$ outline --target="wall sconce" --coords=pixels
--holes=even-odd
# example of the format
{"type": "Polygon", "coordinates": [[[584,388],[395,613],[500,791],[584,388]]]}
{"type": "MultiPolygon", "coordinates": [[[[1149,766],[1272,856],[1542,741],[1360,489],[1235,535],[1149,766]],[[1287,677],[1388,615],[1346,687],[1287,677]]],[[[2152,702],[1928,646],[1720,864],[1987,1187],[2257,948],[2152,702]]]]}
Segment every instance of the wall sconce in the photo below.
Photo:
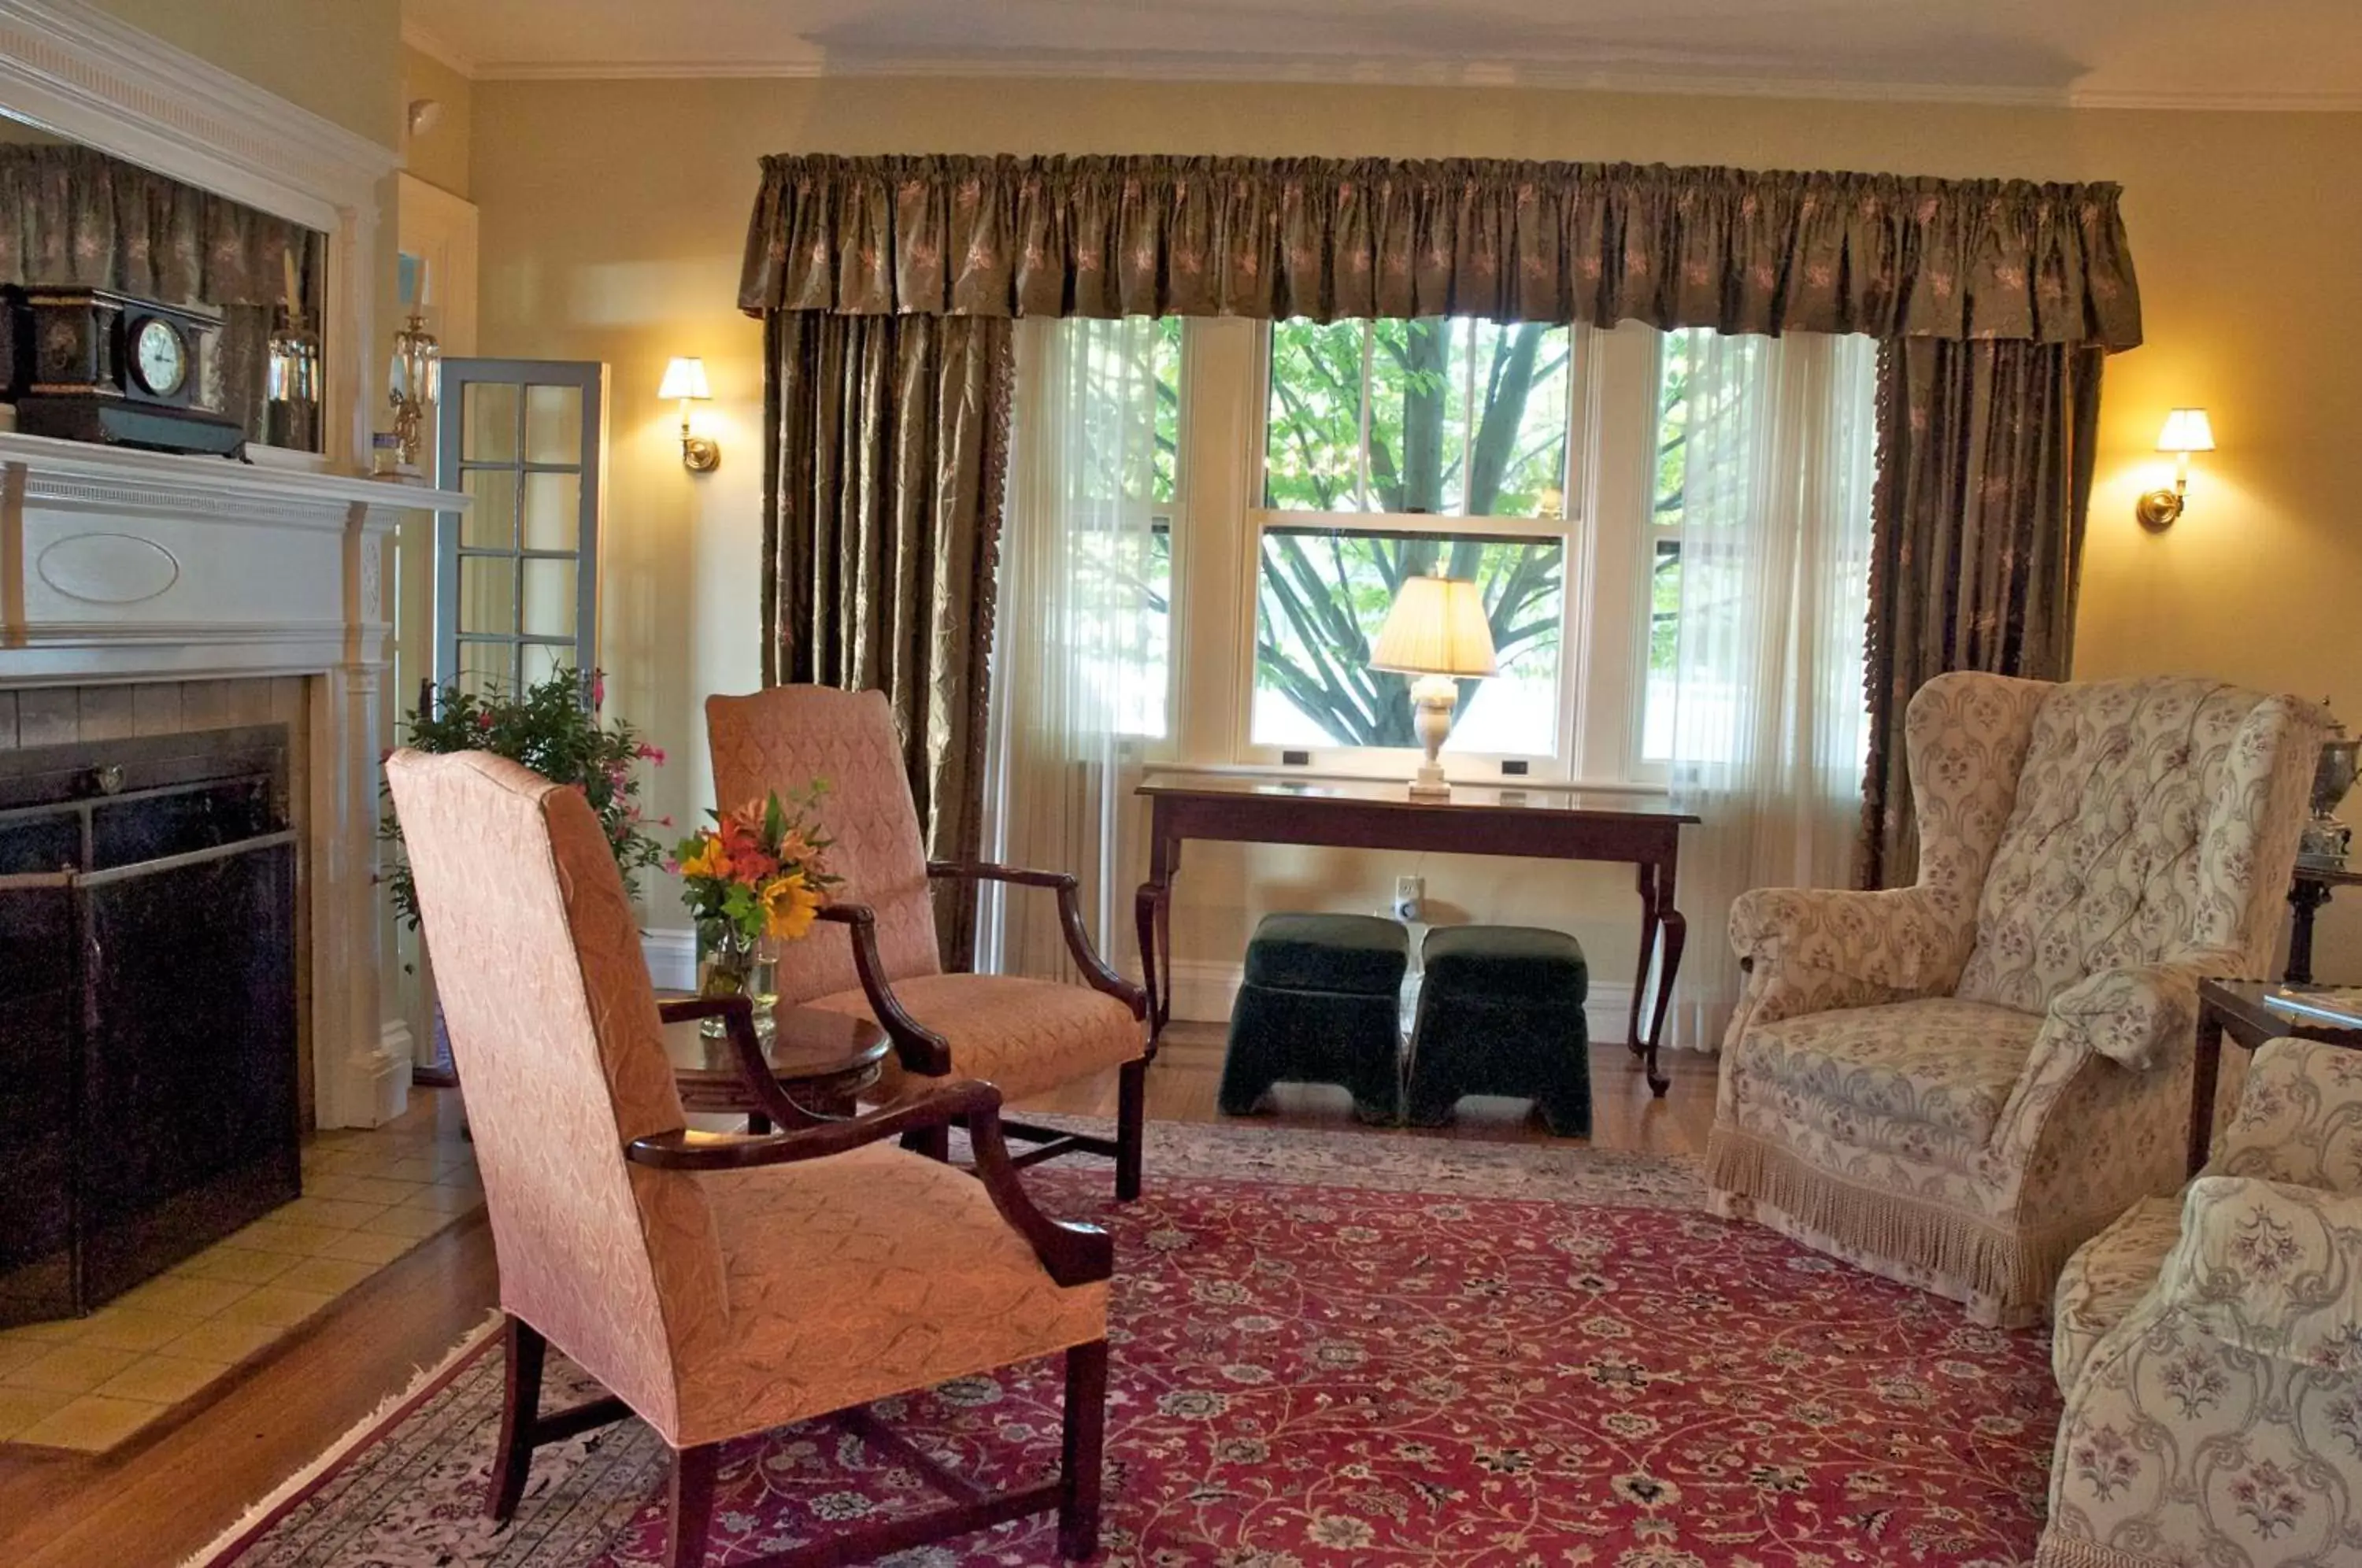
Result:
{"type": "Polygon", "coordinates": [[[2163,531],[2174,524],[2184,512],[2191,453],[2215,450],[2207,411],[2202,408],[2177,408],[2170,410],[2157,442],[2157,450],[2174,454],[2177,458],[2176,481],[2170,490],[2160,488],[2145,493],[2136,505],[2138,521],[2151,531],[2163,531]]]}
{"type": "Polygon", "coordinates": [[[694,472],[710,472],[719,466],[719,447],[714,439],[692,435],[690,405],[692,401],[708,401],[712,397],[701,359],[675,357],[669,360],[657,392],[660,398],[679,401],[681,419],[681,451],[684,467],[694,472]]]}

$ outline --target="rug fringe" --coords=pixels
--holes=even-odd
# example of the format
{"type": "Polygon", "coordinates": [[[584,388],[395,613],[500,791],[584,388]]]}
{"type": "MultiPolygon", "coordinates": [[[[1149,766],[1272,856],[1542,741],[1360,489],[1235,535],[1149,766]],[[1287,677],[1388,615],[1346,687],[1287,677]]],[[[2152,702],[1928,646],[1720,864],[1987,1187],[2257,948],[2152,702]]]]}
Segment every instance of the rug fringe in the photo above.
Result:
{"type": "Polygon", "coordinates": [[[502,1331],[504,1314],[496,1309],[488,1314],[486,1320],[430,1366],[422,1367],[399,1392],[389,1396],[318,1455],[240,1514],[239,1518],[181,1564],[181,1568],[215,1568],[258,1536],[279,1514],[323,1475],[405,1416],[409,1409],[502,1331]]]}

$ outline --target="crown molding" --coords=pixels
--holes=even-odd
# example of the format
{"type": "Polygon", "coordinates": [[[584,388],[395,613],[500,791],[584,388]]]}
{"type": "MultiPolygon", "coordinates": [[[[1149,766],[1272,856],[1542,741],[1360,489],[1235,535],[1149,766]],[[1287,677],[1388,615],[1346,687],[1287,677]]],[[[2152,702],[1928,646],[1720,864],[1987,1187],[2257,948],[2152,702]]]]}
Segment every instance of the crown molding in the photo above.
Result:
{"type": "Polygon", "coordinates": [[[468,74],[479,81],[809,80],[890,78],[1010,80],[1086,79],[1149,82],[1558,90],[1649,95],[1948,105],[2026,108],[2340,113],[2362,111],[2362,90],[2247,93],[2138,91],[1828,79],[1764,79],[1592,68],[1571,62],[1432,61],[1268,55],[1178,55],[1147,61],[1134,55],[996,55],[981,58],[922,56],[820,60],[473,61],[468,74]]]}
{"type": "Polygon", "coordinates": [[[404,15],[401,27],[401,39],[405,46],[436,61],[464,78],[471,81],[479,79],[481,68],[474,59],[444,37],[404,15]]]}
{"type": "Polygon", "coordinates": [[[370,205],[376,183],[400,165],[397,151],[308,111],[77,0],[0,0],[0,105],[24,119],[196,185],[320,229],[333,229],[337,209],[370,205]]]}

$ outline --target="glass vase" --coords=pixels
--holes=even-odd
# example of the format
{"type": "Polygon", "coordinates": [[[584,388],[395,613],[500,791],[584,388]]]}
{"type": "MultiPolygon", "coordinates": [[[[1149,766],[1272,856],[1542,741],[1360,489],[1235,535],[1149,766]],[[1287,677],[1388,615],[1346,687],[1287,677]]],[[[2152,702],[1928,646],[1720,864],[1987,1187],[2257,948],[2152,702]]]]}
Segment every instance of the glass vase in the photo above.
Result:
{"type": "MultiPolygon", "coordinates": [[[[727,922],[705,922],[697,926],[699,977],[698,995],[709,998],[749,995],[755,976],[757,942],[727,922]]],[[[727,1025],[718,1017],[701,1021],[701,1033],[709,1038],[723,1038],[727,1025]]]]}

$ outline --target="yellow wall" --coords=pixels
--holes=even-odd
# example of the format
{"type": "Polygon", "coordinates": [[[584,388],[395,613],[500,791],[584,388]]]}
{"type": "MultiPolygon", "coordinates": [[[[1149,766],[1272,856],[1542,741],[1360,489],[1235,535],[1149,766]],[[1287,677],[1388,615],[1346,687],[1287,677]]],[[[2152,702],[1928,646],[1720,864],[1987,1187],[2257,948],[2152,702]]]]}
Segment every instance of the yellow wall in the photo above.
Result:
{"type": "Polygon", "coordinates": [[[400,0],[91,0],[95,6],[165,41],[222,67],[312,112],[389,147],[398,146],[400,94],[400,0]]]}
{"type": "Polygon", "coordinates": [[[402,146],[406,171],[466,200],[470,194],[473,83],[440,61],[405,45],[402,52],[402,94],[404,108],[402,146]],[[407,128],[407,105],[425,98],[440,105],[438,116],[430,127],[415,135],[407,128]]]}
{"type": "MultiPolygon", "coordinates": [[[[2121,182],[2147,308],[2148,345],[2111,363],[2079,639],[2079,671],[2092,676],[2187,669],[2325,696],[2362,722],[2362,642],[2349,629],[2362,588],[2362,536],[2349,502],[2346,450],[2362,413],[2350,324],[2362,317],[2362,205],[2343,187],[2362,160],[2362,116],[2187,115],[1706,99],[1509,90],[868,80],[485,83],[477,86],[473,193],[483,209],[483,352],[605,359],[613,370],[603,653],[620,703],[678,758],[657,790],[661,809],[688,819],[705,799],[699,698],[756,683],[761,377],[759,328],[732,304],[758,155],[775,151],[1175,152],[1627,160],[2121,182]],[[2207,404],[2224,450],[2200,460],[2187,518],[2167,536],[2148,536],[2132,521],[2132,499],[2167,470],[2150,448],[2166,407],[2207,404]],[[702,416],[725,450],[720,472],[693,480],[679,467],[669,411],[653,398],[665,357],[703,355],[717,399],[702,416]]],[[[1181,958],[1234,963],[1251,918],[1264,907],[1319,903],[1358,909],[1382,900],[1402,858],[1193,846],[1175,912],[1181,958]]],[[[1481,917],[1549,919],[1583,935],[1603,981],[1621,977],[1634,955],[1629,873],[1543,867],[1504,892],[1499,863],[1434,859],[1425,866],[1431,897],[1481,917]]],[[[2362,968],[2362,916],[2339,905],[2323,917],[2329,963],[2362,968]]],[[[679,923],[660,895],[653,919],[679,923]]]]}

